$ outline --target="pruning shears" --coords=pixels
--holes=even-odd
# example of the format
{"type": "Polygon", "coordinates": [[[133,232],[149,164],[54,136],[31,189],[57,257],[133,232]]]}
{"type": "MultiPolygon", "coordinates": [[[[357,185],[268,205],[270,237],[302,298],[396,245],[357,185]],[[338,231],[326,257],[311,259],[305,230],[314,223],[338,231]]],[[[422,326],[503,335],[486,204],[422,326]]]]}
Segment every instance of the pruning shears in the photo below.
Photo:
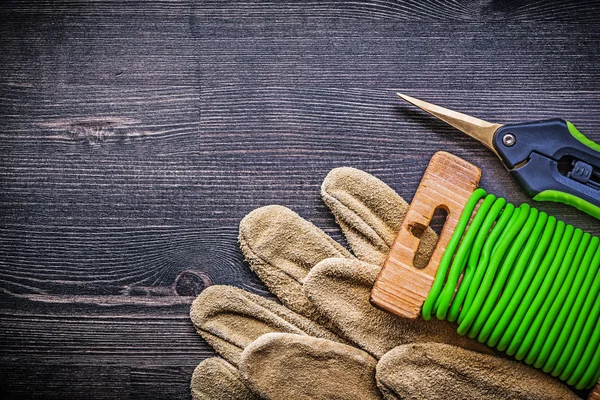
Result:
{"type": "Polygon", "coordinates": [[[580,133],[571,122],[558,118],[547,120],[504,125],[489,122],[451,110],[399,93],[399,97],[429,113],[481,142],[496,154],[511,174],[520,184],[527,194],[537,201],[550,201],[564,203],[600,219],[600,146],[580,133]]]}

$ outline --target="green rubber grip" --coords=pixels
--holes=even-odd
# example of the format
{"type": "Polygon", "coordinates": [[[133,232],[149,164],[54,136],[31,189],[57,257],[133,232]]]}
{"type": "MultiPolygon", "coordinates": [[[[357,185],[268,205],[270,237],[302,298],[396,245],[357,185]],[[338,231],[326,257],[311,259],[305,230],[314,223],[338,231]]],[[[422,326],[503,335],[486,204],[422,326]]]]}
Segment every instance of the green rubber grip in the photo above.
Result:
{"type": "Polygon", "coordinates": [[[554,190],[547,190],[539,193],[532,200],[541,201],[547,201],[558,202],[566,204],[574,207],[600,220],[600,208],[574,195],[554,190]]]}
{"type": "Polygon", "coordinates": [[[566,121],[568,129],[572,136],[580,142],[586,146],[596,151],[600,152],[600,145],[589,139],[580,132],[579,131],[571,122],[567,121],[566,121]]]}

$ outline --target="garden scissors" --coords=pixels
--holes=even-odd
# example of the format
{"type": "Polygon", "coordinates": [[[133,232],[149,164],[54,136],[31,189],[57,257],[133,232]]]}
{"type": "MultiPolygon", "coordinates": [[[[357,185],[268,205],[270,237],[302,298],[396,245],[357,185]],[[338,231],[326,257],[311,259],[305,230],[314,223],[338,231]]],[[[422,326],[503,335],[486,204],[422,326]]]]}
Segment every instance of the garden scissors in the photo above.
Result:
{"type": "Polygon", "coordinates": [[[479,141],[495,153],[513,176],[533,200],[559,202],[570,205],[600,220],[600,145],[589,139],[579,132],[572,123],[558,118],[547,120],[503,125],[486,121],[438,106],[403,94],[398,93],[399,97],[431,114],[479,141]]]}

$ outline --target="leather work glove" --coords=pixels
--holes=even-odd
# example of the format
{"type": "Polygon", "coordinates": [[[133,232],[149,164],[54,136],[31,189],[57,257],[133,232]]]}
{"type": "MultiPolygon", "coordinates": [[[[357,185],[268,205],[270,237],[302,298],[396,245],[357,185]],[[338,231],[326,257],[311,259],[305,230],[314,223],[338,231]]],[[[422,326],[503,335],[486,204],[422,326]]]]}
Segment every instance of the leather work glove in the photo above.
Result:
{"type": "MultiPolygon", "coordinates": [[[[372,286],[396,236],[408,207],[407,203],[383,182],[364,172],[350,168],[338,168],[329,173],[322,186],[322,197],[335,216],[351,248],[351,253],[318,228],[285,207],[267,206],[252,212],[240,222],[240,246],[249,265],[282,304],[227,286],[213,286],[204,290],[192,304],[191,317],[196,330],[222,357],[205,360],[195,369],[191,385],[194,399],[393,399],[474,398],[565,399],[578,398],[570,390],[553,378],[524,364],[499,357],[488,346],[458,335],[454,326],[446,321],[405,320],[376,308],[368,302],[372,286]]],[[[423,235],[415,266],[422,267],[426,264],[437,240],[435,233],[428,228],[423,235]]]]}

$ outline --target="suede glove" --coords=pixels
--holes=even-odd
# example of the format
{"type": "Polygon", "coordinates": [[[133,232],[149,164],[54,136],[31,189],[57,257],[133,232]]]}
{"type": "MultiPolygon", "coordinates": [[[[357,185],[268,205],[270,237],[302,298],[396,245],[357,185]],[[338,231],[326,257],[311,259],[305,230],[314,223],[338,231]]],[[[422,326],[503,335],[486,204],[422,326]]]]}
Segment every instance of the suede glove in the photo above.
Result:
{"type": "Polygon", "coordinates": [[[314,322],[273,301],[230,286],[211,286],[204,290],[192,304],[191,316],[196,330],[224,359],[212,358],[204,361],[195,369],[191,385],[193,399],[255,399],[257,394],[262,398],[271,399],[380,399],[381,395],[376,386],[375,375],[376,360],[366,352],[346,344],[341,338],[314,322]],[[347,382],[354,382],[351,387],[341,387],[347,382]]]}
{"type": "MultiPolygon", "coordinates": [[[[259,305],[240,310],[238,306],[245,302],[232,298],[216,307],[210,305],[225,297],[218,287],[205,290],[194,303],[191,315],[196,329],[230,364],[224,361],[206,360],[196,369],[192,382],[192,392],[196,398],[250,398],[256,394],[264,398],[378,398],[371,375],[375,361],[388,353],[377,366],[377,383],[386,398],[436,398],[436,392],[422,389],[431,386],[443,391],[444,397],[452,399],[471,397],[473,393],[485,393],[492,397],[497,393],[504,398],[577,398],[568,389],[543,373],[522,364],[494,356],[491,348],[457,335],[454,327],[444,321],[403,320],[373,307],[369,302],[370,290],[400,226],[408,207],[405,201],[382,182],[363,172],[349,168],[338,168],[329,173],[322,187],[322,195],[342,229],[354,254],[350,253],[319,229],[284,207],[270,206],[253,211],[240,223],[240,246],[250,266],[286,307],[260,303],[270,301],[250,294],[237,294],[259,305]],[[223,365],[221,373],[207,373],[216,364],[223,365]],[[428,354],[441,355],[446,353],[458,356],[433,359],[428,354]],[[219,396],[218,387],[226,387],[222,392],[228,394],[219,396]],[[354,382],[341,388],[338,382],[354,382]],[[445,377],[436,382],[431,376],[445,377]],[[239,395],[244,386],[251,389],[239,395]],[[348,341],[363,351],[347,345],[348,341]],[[418,369],[414,360],[421,360],[418,369]],[[262,309],[271,310],[263,316],[262,309]],[[492,364],[499,368],[484,368],[492,364]]],[[[436,234],[427,229],[415,265],[424,267],[436,241],[436,234]]]]}

